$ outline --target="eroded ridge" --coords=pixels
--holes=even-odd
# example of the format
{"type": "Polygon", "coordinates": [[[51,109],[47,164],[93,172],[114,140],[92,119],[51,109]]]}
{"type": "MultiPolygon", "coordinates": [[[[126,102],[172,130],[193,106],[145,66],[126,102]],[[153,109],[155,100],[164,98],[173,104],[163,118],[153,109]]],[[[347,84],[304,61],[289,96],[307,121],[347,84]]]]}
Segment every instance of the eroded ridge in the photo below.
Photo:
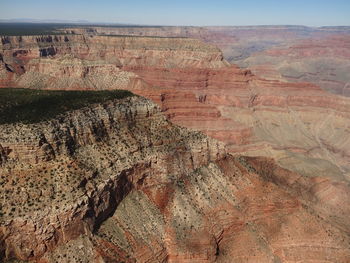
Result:
{"type": "Polygon", "coordinates": [[[40,262],[226,262],[234,259],[239,262],[297,262],[301,260],[325,260],[336,262],[347,262],[349,258],[349,233],[348,216],[350,212],[349,186],[346,181],[320,176],[306,177],[279,167],[272,159],[235,156],[226,153],[223,145],[199,132],[194,132],[171,124],[160,111],[157,105],[141,97],[132,97],[93,105],[66,113],[58,118],[34,124],[13,124],[1,125],[0,142],[1,167],[0,171],[1,185],[4,192],[1,209],[0,244],[1,257],[5,262],[11,259],[29,260],[40,262]]]}

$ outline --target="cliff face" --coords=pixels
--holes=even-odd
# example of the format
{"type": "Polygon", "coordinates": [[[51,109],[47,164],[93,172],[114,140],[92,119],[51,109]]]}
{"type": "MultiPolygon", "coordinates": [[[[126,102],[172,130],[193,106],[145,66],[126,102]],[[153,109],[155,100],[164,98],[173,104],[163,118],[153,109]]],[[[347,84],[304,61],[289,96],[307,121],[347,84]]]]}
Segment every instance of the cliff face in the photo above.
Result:
{"type": "Polygon", "coordinates": [[[208,135],[226,143],[228,151],[251,156],[263,156],[275,158],[279,164],[286,168],[305,175],[310,176],[317,174],[327,177],[348,178],[350,169],[349,165],[350,149],[349,123],[350,115],[350,100],[343,97],[329,95],[317,87],[307,83],[295,84],[272,81],[257,78],[247,71],[232,67],[212,70],[201,70],[193,69],[189,73],[182,70],[169,70],[163,71],[157,68],[153,74],[150,69],[138,69],[133,71],[145,81],[163,89],[155,89],[134,86],[134,92],[141,94],[152,99],[158,103],[169,119],[178,124],[187,127],[203,131],[208,135]]]}
{"type": "Polygon", "coordinates": [[[23,125],[19,124],[1,125],[0,142],[3,162],[0,168],[1,187],[4,191],[0,230],[0,256],[4,262],[14,258],[39,262],[229,262],[233,260],[240,262],[297,262],[301,260],[326,260],[346,263],[349,259],[349,227],[347,219],[350,212],[350,197],[347,182],[335,178],[328,179],[321,176],[305,177],[281,168],[271,159],[242,157],[226,154],[223,145],[197,132],[191,132],[170,123],[160,112],[158,106],[143,98],[134,97],[95,105],[71,112],[52,120],[35,124],[23,125]]]}
{"type": "Polygon", "coordinates": [[[181,38],[123,37],[116,36],[110,37],[101,36],[64,35],[60,36],[35,36],[13,37],[2,37],[0,47],[0,86],[20,86],[32,88],[69,89],[108,89],[125,88],[133,76],[132,72],[126,72],[121,69],[125,66],[159,66],[164,68],[193,66],[201,68],[213,68],[225,65],[221,52],[217,48],[204,44],[197,40],[181,38]]]}
{"type": "Polygon", "coordinates": [[[192,171],[225,154],[223,146],[197,132],[190,132],[169,123],[161,114],[155,104],[140,98],[133,98],[117,101],[78,110],[57,119],[43,123],[28,125],[1,125],[0,141],[5,159],[0,170],[2,188],[4,192],[2,207],[0,234],[1,242],[1,257],[5,259],[16,258],[24,260],[41,258],[44,253],[53,249],[60,243],[64,243],[81,235],[88,235],[115,210],[121,200],[133,189],[142,184],[151,177],[160,183],[171,175],[176,179],[183,170],[192,171]]]}
{"type": "Polygon", "coordinates": [[[232,63],[248,68],[261,77],[274,80],[308,82],[314,83],[329,92],[345,96],[350,96],[349,85],[350,77],[348,73],[350,68],[348,55],[350,51],[349,43],[350,27],[332,27],[314,28],[299,26],[237,26],[235,27],[136,27],[98,27],[64,28],[61,32],[91,35],[124,35],[169,37],[174,36],[195,38],[217,46],[223,51],[225,59],[232,63]]]}

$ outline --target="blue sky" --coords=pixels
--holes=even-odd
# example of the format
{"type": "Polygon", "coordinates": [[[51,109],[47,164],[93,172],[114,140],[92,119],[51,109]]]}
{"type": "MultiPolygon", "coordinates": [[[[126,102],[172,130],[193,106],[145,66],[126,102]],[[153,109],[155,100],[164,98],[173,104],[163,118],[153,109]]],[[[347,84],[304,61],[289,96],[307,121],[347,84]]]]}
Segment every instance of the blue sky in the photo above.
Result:
{"type": "Polygon", "coordinates": [[[136,0],[94,0],[0,0],[0,19],[25,18],[74,20],[87,20],[93,22],[112,22],[157,25],[275,25],[279,24],[319,26],[328,25],[350,25],[350,0],[250,0],[230,0],[174,0],[170,1],[150,0],[146,1],[136,0]]]}

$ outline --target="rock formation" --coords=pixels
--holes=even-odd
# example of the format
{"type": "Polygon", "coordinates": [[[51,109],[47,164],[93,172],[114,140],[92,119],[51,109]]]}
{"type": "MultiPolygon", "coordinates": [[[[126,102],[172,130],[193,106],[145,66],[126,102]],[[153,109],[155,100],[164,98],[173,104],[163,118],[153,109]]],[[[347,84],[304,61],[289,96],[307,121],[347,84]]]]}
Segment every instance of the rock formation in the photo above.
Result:
{"type": "Polygon", "coordinates": [[[350,53],[350,34],[346,35],[335,35],[319,38],[312,38],[273,48],[254,54],[250,57],[238,62],[241,65],[247,66],[258,75],[274,79],[278,79],[296,82],[312,82],[319,86],[323,89],[333,93],[345,96],[350,96],[350,77],[349,73],[350,69],[349,57],[350,53]]]}
{"type": "Polygon", "coordinates": [[[1,86],[56,89],[106,89],[125,88],[153,100],[157,105],[145,99],[137,97],[96,105],[71,112],[52,120],[35,124],[9,124],[0,126],[0,171],[1,185],[4,190],[0,231],[0,256],[6,260],[13,258],[43,262],[298,262],[350,262],[350,228],[348,220],[350,213],[349,165],[350,151],[350,99],[329,94],[311,83],[290,83],[256,77],[249,69],[241,69],[226,62],[219,49],[198,40],[183,38],[108,36],[85,35],[59,35],[55,36],[3,37],[0,49],[1,61],[1,86]],[[208,134],[181,128],[170,122],[208,134]]]}
{"type": "Polygon", "coordinates": [[[51,121],[35,124],[15,124],[1,125],[0,143],[6,158],[1,168],[1,186],[4,191],[2,209],[0,233],[1,241],[1,258],[6,259],[16,258],[24,260],[38,259],[58,245],[83,235],[87,235],[97,228],[115,209],[131,190],[146,183],[151,173],[159,184],[173,175],[175,180],[178,173],[187,169],[191,171],[218,159],[225,154],[223,146],[197,132],[189,132],[166,121],[156,105],[144,99],[135,97],[74,111],[51,121]]]}
{"type": "Polygon", "coordinates": [[[242,67],[247,67],[261,77],[274,80],[308,82],[314,83],[329,92],[346,96],[350,96],[350,77],[348,73],[350,68],[348,55],[350,51],[349,41],[350,33],[350,27],[328,27],[314,28],[302,26],[237,26],[235,27],[99,27],[65,28],[60,30],[63,32],[90,35],[131,35],[135,36],[184,37],[195,38],[217,46],[221,49],[226,60],[242,67]]]}
{"type": "Polygon", "coordinates": [[[337,262],[348,262],[350,253],[348,216],[350,211],[349,192],[347,181],[320,176],[306,177],[278,167],[272,159],[237,157],[226,154],[223,145],[197,132],[190,132],[167,121],[156,105],[142,98],[134,97],[76,110],[53,120],[35,124],[10,124],[1,126],[0,143],[5,152],[6,161],[1,166],[1,184],[4,191],[0,232],[1,256],[4,261],[13,258],[43,262],[229,262],[233,259],[239,262],[296,262],[302,260],[327,260],[337,262]]]}
{"type": "Polygon", "coordinates": [[[283,167],[306,174],[319,173],[341,176],[349,174],[350,139],[349,132],[349,99],[341,97],[329,95],[316,86],[306,83],[289,83],[263,79],[255,76],[248,70],[242,70],[234,66],[229,66],[218,49],[197,40],[181,38],[173,38],[67,35],[68,36],[24,37],[3,37],[2,42],[2,58],[6,77],[3,82],[11,80],[11,86],[40,87],[62,89],[84,89],[127,88],[138,94],[148,97],[158,103],[167,117],[177,124],[203,131],[209,135],[226,143],[230,152],[254,156],[261,155],[275,158],[283,167]],[[48,56],[50,48],[56,51],[48,56]]]}
{"type": "Polygon", "coordinates": [[[203,44],[199,40],[179,38],[159,38],[117,37],[68,35],[66,36],[36,36],[14,37],[2,37],[0,47],[0,74],[2,86],[21,86],[31,88],[72,89],[113,89],[126,87],[130,78],[134,74],[121,70],[122,66],[140,66],[181,67],[192,66],[204,68],[222,66],[224,62],[221,52],[215,47],[203,44]]]}

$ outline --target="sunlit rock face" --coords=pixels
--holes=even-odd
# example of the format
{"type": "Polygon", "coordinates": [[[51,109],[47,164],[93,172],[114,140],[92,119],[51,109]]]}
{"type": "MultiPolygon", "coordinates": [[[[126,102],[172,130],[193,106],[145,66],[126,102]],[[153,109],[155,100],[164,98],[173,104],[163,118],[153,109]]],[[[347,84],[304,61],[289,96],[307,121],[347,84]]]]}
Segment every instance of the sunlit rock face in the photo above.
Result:
{"type": "MultiPolygon", "coordinates": [[[[144,184],[152,178],[160,185],[164,182],[178,179],[182,173],[192,171],[226,155],[224,145],[198,132],[191,132],[170,123],[161,113],[157,105],[143,98],[135,97],[126,99],[99,104],[71,112],[52,120],[33,124],[1,124],[0,144],[2,149],[0,175],[4,198],[1,208],[0,245],[1,258],[7,260],[15,258],[25,260],[38,260],[61,244],[63,244],[80,236],[90,237],[115,210],[130,192],[144,184]]],[[[70,257],[76,256],[72,253],[70,257]]]]}
{"type": "Polygon", "coordinates": [[[181,38],[123,37],[118,37],[71,35],[59,35],[55,36],[35,36],[13,37],[2,37],[0,47],[0,86],[18,86],[32,88],[61,89],[108,89],[125,88],[133,74],[122,70],[123,66],[158,66],[166,68],[177,67],[186,67],[190,66],[202,68],[211,68],[220,67],[226,64],[219,49],[202,43],[198,40],[181,38]]]}
{"type": "MultiPolygon", "coordinates": [[[[237,67],[228,65],[220,51],[214,47],[196,40],[184,38],[131,37],[80,35],[66,35],[68,36],[24,37],[3,37],[2,44],[3,84],[25,87],[42,87],[52,89],[105,89],[126,88],[151,99],[158,103],[167,116],[175,123],[202,131],[213,137],[225,142],[231,152],[239,152],[251,155],[263,155],[273,157],[284,167],[306,173],[310,170],[330,174],[349,174],[349,99],[328,94],[316,86],[306,83],[287,83],[282,81],[265,79],[252,74],[250,70],[242,70],[237,67]]],[[[281,29],[275,33],[289,40],[294,33],[283,34],[281,29]]],[[[213,28],[214,31],[229,34],[222,28],[213,28]]],[[[199,34],[200,29],[185,31],[199,34]]],[[[241,28],[240,36],[249,34],[241,28]]],[[[152,33],[164,34],[164,30],[159,30],[152,33]]],[[[179,30],[178,35],[184,34],[184,29],[179,30]]],[[[262,31],[261,36],[268,33],[262,31]]]]}
{"type": "Polygon", "coordinates": [[[275,80],[297,82],[310,82],[329,92],[344,96],[350,96],[350,70],[349,59],[350,47],[349,43],[350,35],[350,27],[322,27],[318,28],[301,26],[227,26],[223,27],[217,26],[215,27],[148,27],[144,28],[136,27],[101,27],[67,28],[60,30],[66,33],[74,33],[90,35],[121,35],[144,36],[173,37],[186,37],[199,39],[207,43],[215,45],[221,49],[226,60],[242,67],[247,67],[260,77],[275,80]]]}
{"type": "Polygon", "coordinates": [[[128,89],[153,101],[137,97],[94,106],[68,113],[64,117],[35,125],[2,125],[0,131],[0,177],[5,194],[0,231],[0,257],[5,260],[13,258],[43,262],[342,262],[349,262],[349,219],[350,100],[343,96],[332,95],[311,83],[293,83],[254,75],[250,69],[242,69],[227,62],[218,48],[197,40],[182,38],[128,37],[77,35],[40,37],[2,37],[1,56],[1,86],[54,89],[128,89]],[[181,128],[172,123],[191,129],[181,128]]]}
{"type": "Polygon", "coordinates": [[[319,175],[306,176],[281,168],[270,158],[233,156],[227,153],[223,144],[200,133],[178,127],[167,121],[156,104],[142,98],[135,97],[94,105],[68,113],[57,119],[35,124],[10,124],[1,126],[0,143],[2,147],[1,183],[5,194],[2,210],[0,231],[2,259],[6,262],[11,259],[29,260],[40,262],[228,262],[234,259],[239,262],[291,262],[321,260],[347,262],[349,258],[349,232],[350,194],[348,182],[344,179],[319,175]]]}

